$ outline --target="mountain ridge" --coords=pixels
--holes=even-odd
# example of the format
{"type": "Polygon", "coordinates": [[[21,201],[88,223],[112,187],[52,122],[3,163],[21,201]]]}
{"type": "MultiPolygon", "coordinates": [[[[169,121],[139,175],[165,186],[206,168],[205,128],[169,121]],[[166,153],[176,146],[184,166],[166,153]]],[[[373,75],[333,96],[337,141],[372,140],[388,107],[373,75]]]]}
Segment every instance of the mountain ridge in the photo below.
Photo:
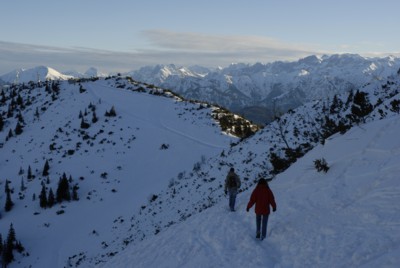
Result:
{"type": "MultiPolygon", "coordinates": [[[[328,141],[331,136],[346,132],[365,123],[400,115],[399,89],[400,85],[400,75],[393,75],[381,81],[376,80],[353,93],[339,95],[332,99],[313,101],[283,115],[253,135],[241,140],[230,135],[230,131],[240,127],[236,123],[230,124],[231,128],[221,132],[224,121],[223,113],[213,114],[217,108],[203,103],[185,101],[172,92],[127,78],[113,77],[57,81],[25,85],[14,85],[3,90],[4,100],[0,106],[4,125],[0,138],[5,141],[1,146],[0,165],[2,170],[1,187],[11,181],[13,208],[10,212],[1,211],[2,217],[1,222],[7,226],[13,222],[17,235],[29,254],[17,255],[16,265],[46,267],[91,267],[103,264],[130,246],[134,246],[222,202],[223,198],[223,179],[229,167],[235,167],[242,179],[242,192],[250,190],[260,175],[270,179],[284,171],[313,148],[328,141]],[[41,208],[37,197],[43,188],[45,192],[56,189],[58,179],[64,174],[71,177],[71,188],[78,187],[79,200],[57,203],[53,208],[41,208]],[[50,162],[49,183],[41,171],[46,160],[50,162]],[[31,167],[35,178],[27,179],[31,167]],[[17,134],[17,124],[23,125],[21,133],[17,134]],[[37,239],[33,234],[40,236],[40,248],[37,239]],[[78,224],[82,228],[74,229],[74,224],[78,224]],[[112,110],[116,110],[116,116],[111,116],[112,110]],[[25,184],[22,190],[21,181],[25,184]]],[[[0,200],[4,204],[6,196],[1,193],[0,200]]]]}

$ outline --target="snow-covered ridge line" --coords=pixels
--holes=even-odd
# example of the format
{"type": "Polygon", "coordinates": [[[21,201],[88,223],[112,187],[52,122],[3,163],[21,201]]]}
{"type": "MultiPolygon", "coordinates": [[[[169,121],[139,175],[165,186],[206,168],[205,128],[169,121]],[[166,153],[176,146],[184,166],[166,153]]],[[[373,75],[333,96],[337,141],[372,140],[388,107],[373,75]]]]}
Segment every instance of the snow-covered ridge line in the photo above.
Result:
{"type": "Polygon", "coordinates": [[[273,122],[250,138],[223,152],[217,157],[200,161],[196,164],[190,172],[182,172],[170,180],[169,188],[159,193],[155,193],[147,204],[143,204],[141,210],[129,219],[115,219],[114,238],[102,255],[89,260],[93,263],[100,263],[110,258],[110,254],[114,255],[130,245],[136,245],[142,241],[159,233],[173,225],[186,220],[219,203],[223,198],[222,186],[224,177],[229,167],[234,166],[241,175],[243,182],[243,192],[252,187],[259,176],[270,178],[280,173],[317,145],[322,144],[333,135],[337,133],[344,133],[352,127],[388,117],[399,116],[400,110],[400,76],[391,76],[386,81],[370,84],[353,93],[338,95],[331,100],[316,101],[303,106],[282,116],[279,120],[273,122]]]}
{"type": "MultiPolygon", "coordinates": [[[[166,90],[121,77],[107,77],[48,81],[13,85],[2,89],[0,97],[0,171],[0,186],[4,186],[8,180],[13,204],[10,211],[0,209],[2,226],[8,226],[12,223],[26,251],[15,257],[17,265],[44,267],[63,267],[69,263],[83,263],[83,255],[96,255],[104,246],[101,242],[110,241],[113,222],[116,217],[129,218],[132,212],[138,210],[148,197],[168,186],[170,178],[192,166],[198,161],[219,153],[238,140],[233,134],[239,122],[251,123],[243,119],[234,121],[235,127],[223,131],[217,119],[224,114],[237,118],[225,110],[201,102],[187,101],[166,90]],[[73,201],[47,202],[51,190],[56,196],[59,178],[64,177],[64,172],[68,179],[70,190],[77,194],[73,201]],[[71,242],[77,238],[80,242],[78,247],[71,242]],[[44,173],[45,162],[51,167],[44,173]],[[55,240],[64,242],[55,245],[55,240]],[[46,255],[49,250],[55,254],[46,255]]],[[[0,194],[0,203],[4,204],[7,198],[4,194],[0,194]]]]}
{"type": "MultiPolygon", "coordinates": [[[[235,138],[222,132],[219,126],[212,117],[214,107],[193,102],[188,102],[163,89],[120,77],[96,78],[11,86],[3,90],[0,99],[0,113],[5,125],[0,134],[0,140],[4,141],[0,151],[1,187],[6,180],[11,180],[12,198],[15,204],[11,211],[2,213],[1,223],[7,226],[13,222],[18,236],[30,256],[17,255],[17,264],[23,266],[52,267],[77,266],[88,267],[105,262],[129,246],[138,244],[147,239],[216,205],[223,199],[222,183],[229,167],[235,166],[243,181],[243,192],[252,187],[259,176],[272,177],[286,168],[316,145],[326,142],[335,133],[346,132],[351,126],[398,115],[400,111],[399,89],[400,80],[398,75],[389,77],[383,81],[376,81],[350,94],[339,95],[334,98],[310,103],[290,112],[249,138],[240,142],[235,138]],[[56,190],[58,178],[64,173],[71,177],[71,187],[78,186],[79,201],[63,202],[50,208],[40,208],[38,197],[42,189],[49,194],[49,189],[56,190]],[[50,163],[49,177],[44,176],[42,172],[46,159],[50,163]],[[17,123],[23,126],[22,133],[15,133],[17,123]],[[28,166],[35,177],[27,180],[28,166]],[[117,115],[110,116],[113,107],[117,115]],[[21,181],[27,189],[21,189],[21,181]]],[[[6,200],[3,193],[0,197],[1,204],[6,200]]]]}

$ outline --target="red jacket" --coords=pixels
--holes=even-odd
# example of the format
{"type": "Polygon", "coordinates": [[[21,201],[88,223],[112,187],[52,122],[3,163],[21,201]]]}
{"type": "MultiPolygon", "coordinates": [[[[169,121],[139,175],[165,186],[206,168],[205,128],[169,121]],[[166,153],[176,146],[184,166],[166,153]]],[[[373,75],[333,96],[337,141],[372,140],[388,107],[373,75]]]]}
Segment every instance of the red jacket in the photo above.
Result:
{"type": "Polygon", "coordinates": [[[256,186],[256,187],[253,191],[247,206],[247,209],[250,209],[255,203],[255,213],[258,215],[268,215],[270,212],[270,204],[274,210],[276,209],[276,205],[273,193],[267,185],[260,184],[256,186]]]}

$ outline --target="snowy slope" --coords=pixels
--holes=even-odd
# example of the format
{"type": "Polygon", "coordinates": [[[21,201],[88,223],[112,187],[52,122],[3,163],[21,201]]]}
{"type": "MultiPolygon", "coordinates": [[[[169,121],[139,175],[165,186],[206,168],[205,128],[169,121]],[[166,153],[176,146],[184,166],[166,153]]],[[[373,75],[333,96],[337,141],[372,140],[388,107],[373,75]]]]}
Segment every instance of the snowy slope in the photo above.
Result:
{"type": "MultiPolygon", "coordinates": [[[[93,267],[106,264],[115,256],[122,256],[138,247],[148,257],[143,247],[155,237],[174,236],[176,228],[190,229],[195,234],[194,224],[213,225],[212,218],[217,217],[217,224],[230,225],[219,215],[226,210],[226,202],[222,189],[223,179],[230,167],[234,166],[241,177],[244,194],[240,195],[239,206],[243,209],[257,176],[274,176],[273,154],[283,158],[295,154],[294,167],[303,161],[297,158],[324,142],[326,149],[332,141],[326,135],[335,131],[327,127],[340,123],[347,127],[358,125],[364,130],[363,122],[372,122],[386,118],[398,117],[400,110],[400,76],[395,74],[380,82],[372,83],[362,88],[370,101],[373,108],[367,116],[359,117],[352,114],[358,98],[353,94],[338,95],[334,106],[333,100],[315,101],[290,112],[243,141],[222,133],[217,123],[210,118],[214,107],[185,101],[167,91],[120,77],[63,82],[52,90],[43,84],[7,88],[6,101],[0,107],[5,126],[0,133],[0,187],[4,187],[6,178],[11,180],[12,198],[15,204],[10,212],[1,211],[0,230],[4,238],[7,227],[13,222],[19,240],[23,243],[29,256],[18,254],[13,265],[17,267],[93,267]],[[40,208],[38,197],[42,181],[47,188],[55,190],[59,178],[65,171],[71,178],[71,184],[78,186],[79,201],[64,202],[49,209],[40,208]],[[14,132],[19,112],[9,115],[13,105],[20,109],[25,121],[23,134],[7,138],[9,131],[14,132]],[[50,162],[49,182],[41,173],[46,159],[50,162]],[[80,112],[91,126],[87,129],[81,129],[80,112]],[[31,166],[35,179],[27,181],[27,166],[31,166]],[[112,106],[116,109],[117,117],[105,117],[112,106]],[[22,96],[26,105],[20,108],[18,95],[22,96]],[[94,114],[94,107],[99,120],[94,124],[91,120],[94,114]],[[27,189],[19,189],[23,180],[27,189]]],[[[307,181],[314,176],[325,178],[334,173],[337,159],[324,156],[332,166],[327,176],[315,175],[312,163],[317,156],[311,156],[304,169],[294,169],[299,181],[281,180],[281,174],[271,184],[280,203],[276,219],[284,212],[281,207],[292,213],[281,215],[282,226],[291,215],[299,218],[301,212],[309,213],[318,218],[310,207],[323,211],[338,194],[352,202],[350,195],[335,189],[325,189],[333,198],[314,190],[320,200],[309,200],[305,203],[279,196],[289,189],[294,197],[298,188],[300,198],[311,196],[308,188],[325,180],[307,181]],[[311,186],[297,188],[298,183],[311,186]],[[302,207],[303,211],[296,212],[296,206],[302,207]]],[[[253,239],[254,217],[240,211],[232,216],[239,226],[248,226],[248,244],[253,239]]],[[[226,252],[224,239],[227,230],[215,227],[222,233],[215,242],[217,252],[226,252]]],[[[236,255],[234,242],[243,241],[243,235],[239,232],[228,248],[236,255]]],[[[288,240],[283,243],[292,253],[297,250],[289,246],[301,242],[288,240]]],[[[314,236],[311,230],[305,227],[293,233],[295,235],[305,233],[314,236]]],[[[345,166],[340,174],[349,174],[350,166],[345,166]]],[[[187,244],[196,241],[198,237],[188,236],[187,244]]],[[[0,203],[4,205],[5,193],[0,191],[0,203]]],[[[214,239],[217,234],[209,233],[209,239],[214,239]]],[[[144,263],[153,261],[150,259],[139,259],[144,263]]],[[[182,251],[184,255],[191,255],[190,251],[182,251]]],[[[336,187],[333,183],[322,188],[336,187]]],[[[284,232],[292,231],[289,224],[284,232]]],[[[271,262],[279,263],[279,256],[271,262]]],[[[286,252],[278,247],[275,252],[286,252]]],[[[193,251],[202,247],[192,246],[193,251]]],[[[324,223],[322,215],[318,222],[324,223]]],[[[294,225],[298,219],[291,218],[294,225]]],[[[360,191],[354,187],[349,191],[360,191]]],[[[117,263],[125,260],[116,258],[117,263]]],[[[352,135],[353,128],[346,135],[352,135]]],[[[182,248],[174,248],[177,253],[182,248]]]]}
{"type": "Polygon", "coordinates": [[[247,190],[238,196],[237,212],[232,213],[227,210],[227,200],[223,200],[213,207],[144,241],[136,246],[132,246],[106,263],[103,267],[397,267],[400,262],[400,192],[399,182],[400,144],[398,137],[400,130],[400,117],[397,116],[354,128],[344,135],[336,135],[328,140],[324,146],[318,146],[270,183],[278,204],[278,210],[270,216],[267,239],[262,242],[255,240],[255,219],[253,211],[246,213],[245,209],[251,190],[247,190]],[[313,167],[313,161],[322,157],[326,159],[330,167],[329,173],[318,173],[313,167]]]}
{"type": "MultiPolygon", "coordinates": [[[[112,240],[113,235],[111,231],[116,218],[125,217],[140,209],[140,205],[147,202],[153,194],[166,188],[171,178],[179,172],[192,168],[195,163],[219,153],[237,138],[224,134],[211,116],[211,108],[199,109],[199,104],[182,101],[172,96],[168,97],[149,94],[151,90],[140,84],[133,84],[126,80],[116,78],[76,83],[60,82],[58,97],[45,91],[45,86],[31,89],[24,89],[19,93],[25,100],[30,99],[32,103],[22,111],[25,123],[22,135],[7,138],[8,130],[14,130],[17,120],[13,117],[5,119],[5,128],[0,134],[2,145],[0,149],[0,168],[1,172],[0,185],[3,190],[6,179],[11,181],[13,208],[9,213],[1,209],[0,230],[4,238],[11,223],[30,256],[18,256],[14,267],[64,267],[71,256],[81,252],[97,252],[105,245],[101,242],[112,240]],[[71,184],[78,186],[79,201],[64,202],[49,209],[39,208],[39,196],[42,182],[55,193],[59,179],[64,172],[72,178],[71,184]],[[85,121],[92,125],[86,130],[80,127],[81,120],[77,117],[81,111],[84,115],[85,121]],[[50,164],[50,176],[42,176],[43,165],[47,159],[50,164]],[[117,117],[104,117],[105,113],[110,110],[113,105],[117,113],[117,117]],[[95,105],[98,122],[91,123],[93,105],[95,105]],[[26,179],[29,165],[35,178],[31,180],[26,179]],[[27,189],[19,189],[22,181],[27,189]],[[37,109],[40,115],[38,119],[35,115],[37,109]],[[85,90],[80,94],[80,86],[85,90]]],[[[5,200],[5,193],[1,190],[0,201],[3,207],[5,200]]],[[[8,105],[2,105],[2,112],[7,111],[8,105]]]]}

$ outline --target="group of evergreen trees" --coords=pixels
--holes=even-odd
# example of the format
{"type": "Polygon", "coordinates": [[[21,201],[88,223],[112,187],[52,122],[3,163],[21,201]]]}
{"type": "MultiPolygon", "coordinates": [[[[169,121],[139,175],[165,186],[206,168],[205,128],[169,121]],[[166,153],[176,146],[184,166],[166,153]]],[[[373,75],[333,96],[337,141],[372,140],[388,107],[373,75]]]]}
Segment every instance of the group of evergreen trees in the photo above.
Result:
{"type": "Polygon", "coordinates": [[[254,134],[259,128],[258,126],[252,125],[249,121],[234,114],[224,109],[221,108],[213,111],[213,118],[219,122],[220,126],[223,131],[228,131],[238,137],[242,138],[246,138],[254,134]]]}
{"type": "MultiPolygon", "coordinates": [[[[0,114],[0,131],[3,131],[7,120],[14,117],[18,119],[18,120],[14,128],[10,128],[6,137],[6,141],[15,136],[21,135],[23,133],[23,129],[25,125],[25,122],[21,112],[25,110],[25,108],[32,104],[32,99],[30,93],[33,88],[41,87],[42,86],[40,82],[36,84],[32,82],[27,85],[23,84],[19,85],[13,85],[9,90],[9,92],[6,96],[6,91],[3,89],[0,94],[0,106],[4,106],[8,104],[8,107],[6,111],[0,114]]],[[[45,89],[46,93],[52,94],[52,100],[57,99],[60,89],[58,80],[51,82],[46,82],[45,89]]],[[[35,113],[35,118],[39,118],[39,112],[37,107],[35,113]]]]}
{"type": "MultiPolygon", "coordinates": [[[[368,115],[373,111],[374,107],[370,102],[368,98],[368,93],[357,90],[356,93],[350,91],[346,101],[345,102],[337,96],[335,95],[333,99],[328,106],[324,104],[319,114],[315,120],[316,124],[314,123],[310,124],[315,128],[308,131],[307,134],[311,143],[321,142],[323,145],[326,139],[336,133],[340,133],[343,134],[355,124],[364,123],[368,115]]],[[[297,148],[291,148],[287,141],[288,128],[290,124],[283,119],[277,118],[275,122],[276,124],[276,134],[282,139],[285,144],[285,148],[283,150],[284,154],[280,154],[276,152],[270,152],[270,161],[273,167],[273,173],[276,174],[281,172],[288,168],[290,164],[294,162],[311,148],[311,144],[309,143],[300,144],[297,148]]],[[[293,134],[298,135],[298,133],[293,134]]]]}
{"type": "Polygon", "coordinates": [[[9,233],[8,231],[7,239],[3,241],[2,235],[0,232],[0,251],[1,261],[2,267],[7,267],[8,264],[15,260],[14,255],[14,250],[15,250],[20,253],[21,253],[25,250],[20,241],[17,241],[16,236],[15,230],[12,224],[10,224],[9,233]]]}
{"type": "Polygon", "coordinates": [[[79,200],[77,189],[78,191],[79,187],[75,184],[72,188],[72,195],[71,190],[70,184],[73,181],[71,175],[68,180],[65,173],[63,173],[62,177],[60,177],[55,195],[51,188],[47,191],[46,183],[42,183],[42,187],[41,192],[39,196],[40,207],[45,208],[50,208],[56,203],[61,203],[64,201],[79,200]]]}
{"type": "MultiPolygon", "coordinates": [[[[87,110],[86,108],[83,114],[81,110],[79,113],[79,114],[78,118],[82,120],[81,121],[80,127],[83,129],[88,129],[90,126],[90,124],[86,121],[85,116],[86,116],[90,113],[87,112],[87,110]]],[[[98,120],[98,118],[96,112],[96,106],[91,103],[90,103],[88,107],[89,109],[92,113],[92,117],[91,121],[94,125],[98,120]]]]}

